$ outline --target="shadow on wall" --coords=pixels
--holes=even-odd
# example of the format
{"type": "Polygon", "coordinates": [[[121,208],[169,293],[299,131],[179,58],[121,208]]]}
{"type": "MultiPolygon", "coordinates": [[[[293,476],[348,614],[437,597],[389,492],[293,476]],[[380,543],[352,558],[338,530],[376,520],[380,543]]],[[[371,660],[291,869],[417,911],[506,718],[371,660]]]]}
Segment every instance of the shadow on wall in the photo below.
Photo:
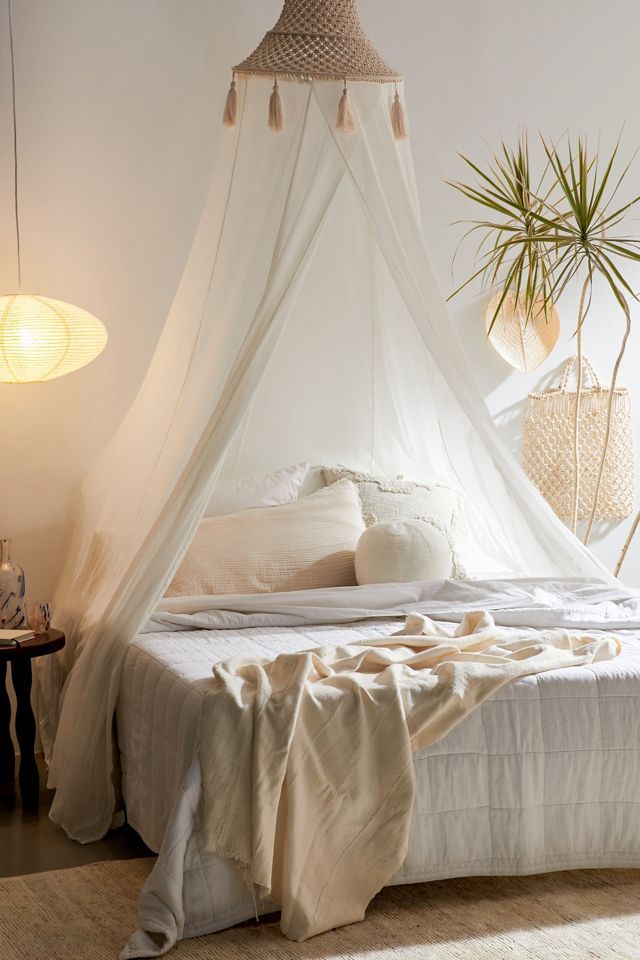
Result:
{"type": "MultiPolygon", "coordinates": [[[[501,439],[509,451],[518,463],[522,463],[522,452],[524,419],[527,407],[528,393],[525,393],[521,399],[494,414],[494,421],[501,439]]],[[[538,381],[530,385],[529,392],[541,392],[558,384],[566,365],[566,359],[564,359],[540,377],[538,381]]],[[[500,361],[502,367],[506,367],[505,361],[500,361]]],[[[513,372],[513,368],[507,368],[507,372],[513,372]]]]}
{"type": "Polygon", "coordinates": [[[508,379],[513,370],[489,345],[484,324],[484,314],[490,297],[483,294],[474,298],[470,303],[462,305],[454,300],[449,303],[449,310],[460,338],[463,342],[465,352],[470,361],[477,384],[483,396],[487,397],[508,379]],[[481,357],[481,363],[475,363],[472,358],[481,357]]]}

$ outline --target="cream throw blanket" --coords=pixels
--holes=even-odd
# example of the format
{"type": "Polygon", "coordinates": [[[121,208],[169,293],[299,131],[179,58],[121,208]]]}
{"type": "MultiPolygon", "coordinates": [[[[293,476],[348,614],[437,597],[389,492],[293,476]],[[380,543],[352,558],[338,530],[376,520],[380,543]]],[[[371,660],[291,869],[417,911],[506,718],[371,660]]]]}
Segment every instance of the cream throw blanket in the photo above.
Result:
{"type": "Polygon", "coordinates": [[[280,655],[276,659],[238,658],[214,667],[214,683],[204,700],[200,744],[204,797],[204,837],[207,850],[241,863],[255,892],[281,905],[281,930],[291,939],[302,940],[334,927],[361,920],[371,899],[397,871],[406,857],[414,791],[412,752],[435,743],[498,688],[518,677],[614,657],[620,644],[613,638],[575,637],[560,629],[538,633],[500,629],[488,613],[469,613],[456,629],[415,614],[408,617],[403,631],[375,642],[280,655]]]}

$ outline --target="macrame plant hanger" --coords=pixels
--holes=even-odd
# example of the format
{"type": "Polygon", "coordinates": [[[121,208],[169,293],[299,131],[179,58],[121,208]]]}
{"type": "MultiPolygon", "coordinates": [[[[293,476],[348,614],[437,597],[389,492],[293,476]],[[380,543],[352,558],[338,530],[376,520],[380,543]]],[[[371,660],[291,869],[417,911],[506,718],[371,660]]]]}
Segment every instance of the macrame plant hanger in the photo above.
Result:
{"type": "Polygon", "coordinates": [[[408,138],[408,127],[406,111],[398,86],[402,78],[383,61],[363,29],[359,16],[357,0],[285,0],[283,9],[274,28],[268,32],[254,52],[234,68],[223,114],[223,124],[229,128],[236,125],[238,105],[237,76],[260,76],[273,78],[273,86],[268,105],[268,125],[275,133],[283,130],[285,121],[279,82],[290,80],[302,81],[321,80],[343,82],[343,88],[337,107],[336,128],[346,134],[355,133],[357,125],[349,94],[349,82],[368,82],[388,85],[393,92],[389,110],[391,128],[397,140],[408,138]]]}

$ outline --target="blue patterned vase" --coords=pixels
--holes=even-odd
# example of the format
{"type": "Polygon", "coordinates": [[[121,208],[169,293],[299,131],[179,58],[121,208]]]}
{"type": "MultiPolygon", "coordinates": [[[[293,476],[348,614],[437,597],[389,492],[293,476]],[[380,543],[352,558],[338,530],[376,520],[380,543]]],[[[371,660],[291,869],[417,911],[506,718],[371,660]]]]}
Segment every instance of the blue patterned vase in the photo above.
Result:
{"type": "Polygon", "coordinates": [[[21,567],[14,563],[11,559],[11,540],[0,540],[0,628],[18,629],[26,625],[24,609],[25,585],[24,573],[21,567]]]}

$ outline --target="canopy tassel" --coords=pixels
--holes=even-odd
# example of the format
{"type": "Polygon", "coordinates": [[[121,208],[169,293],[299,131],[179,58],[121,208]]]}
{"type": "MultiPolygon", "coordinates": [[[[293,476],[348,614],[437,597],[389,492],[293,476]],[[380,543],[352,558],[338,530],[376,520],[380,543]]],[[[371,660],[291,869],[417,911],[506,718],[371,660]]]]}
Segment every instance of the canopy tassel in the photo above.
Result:
{"type": "Polygon", "coordinates": [[[224,126],[231,128],[235,127],[237,116],[237,92],[235,75],[233,75],[225,103],[223,115],[223,122],[224,126]]]}
{"type": "Polygon", "coordinates": [[[396,139],[403,140],[408,138],[408,126],[406,110],[396,86],[395,94],[391,109],[391,118],[393,131],[396,139]]]}
{"type": "Polygon", "coordinates": [[[269,116],[268,125],[271,130],[275,132],[281,132],[284,126],[282,105],[277,78],[275,76],[273,89],[269,103],[269,116]]]}
{"type": "Polygon", "coordinates": [[[353,133],[356,128],[356,123],[349,94],[345,80],[343,92],[339,102],[337,125],[337,129],[347,133],[353,133]]]}

